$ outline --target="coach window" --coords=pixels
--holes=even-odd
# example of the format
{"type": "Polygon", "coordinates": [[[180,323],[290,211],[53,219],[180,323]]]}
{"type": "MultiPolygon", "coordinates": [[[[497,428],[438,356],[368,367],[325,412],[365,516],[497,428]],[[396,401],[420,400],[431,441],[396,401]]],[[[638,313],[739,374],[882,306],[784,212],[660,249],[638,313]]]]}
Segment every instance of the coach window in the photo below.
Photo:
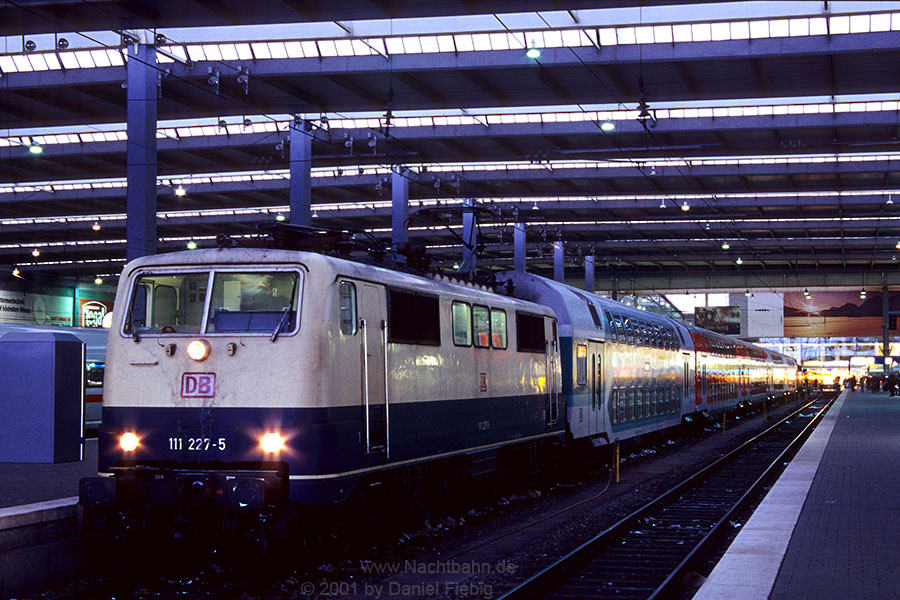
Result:
{"type": "Polygon", "coordinates": [[[470,346],[472,342],[472,314],[471,307],[466,303],[456,301],[452,303],[452,321],[453,341],[456,346],[470,346]]]}
{"type": "Polygon", "coordinates": [[[389,287],[388,296],[389,341],[395,343],[435,346],[441,346],[439,301],[437,297],[429,295],[404,291],[389,287]]]}
{"type": "Polygon", "coordinates": [[[546,340],[544,326],[544,319],[540,316],[520,312],[516,311],[516,317],[517,339],[517,349],[521,352],[531,352],[546,353],[546,340]]]}
{"type": "Polygon", "coordinates": [[[491,344],[490,337],[491,332],[490,313],[489,309],[484,306],[474,305],[472,309],[472,316],[474,339],[474,346],[481,348],[489,348],[491,344]]]}
{"type": "Polygon", "coordinates": [[[576,383],[579,385],[587,385],[587,346],[578,344],[576,348],[576,383]]]}
{"type": "Polygon", "coordinates": [[[339,296],[340,328],[342,333],[346,335],[355,335],[357,331],[357,314],[356,291],[355,284],[345,281],[341,281],[339,288],[339,296]]]}
{"type": "Polygon", "coordinates": [[[491,329],[491,344],[494,349],[507,349],[507,328],[506,311],[499,309],[490,309],[491,329]]]}

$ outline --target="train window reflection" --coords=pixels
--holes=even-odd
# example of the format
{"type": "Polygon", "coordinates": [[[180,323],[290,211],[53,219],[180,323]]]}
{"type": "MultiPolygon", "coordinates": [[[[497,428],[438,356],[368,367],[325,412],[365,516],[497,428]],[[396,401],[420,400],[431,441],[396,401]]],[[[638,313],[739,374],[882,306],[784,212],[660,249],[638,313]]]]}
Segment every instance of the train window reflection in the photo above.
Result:
{"type": "Polygon", "coordinates": [[[507,349],[507,328],[506,311],[499,309],[491,309],[490,313],[491,319],[491,343],[493,348],[498,349],[507,349]]]}
{"type": "Polygon", "coordinates": [[[208,277],[208,273],[179,273],[175,274],[141,274],[135,284],[130,306],[124,320],[124,333],[131,335],[186,333],[199,333],[201,324],[208,277]]]}
{"type": "Polygon", "coordinates": [[[214,276],[207,329],[207,333],[234,332],[255,332],[271,334],[291,331],[295,328],[298,298],[297,288],[298,274],[294,272],[217,272],[214,276]]]}
{"type": "Polygon", "coordinates": [[[474,335],[474,343],[476,347],[487,348],[491,346],[490,338],[491,334],[490,313],[488,307],[475,305],[472,309],[472,316],[474,335]]]}
{"type": "Polygon", "coordinates": [[[471,308],[467,303],[459,302],[452,302],[452,320],[453,340],[455,345],[460,346],[470,346],[472,342],[472,327],[471,308]]]}

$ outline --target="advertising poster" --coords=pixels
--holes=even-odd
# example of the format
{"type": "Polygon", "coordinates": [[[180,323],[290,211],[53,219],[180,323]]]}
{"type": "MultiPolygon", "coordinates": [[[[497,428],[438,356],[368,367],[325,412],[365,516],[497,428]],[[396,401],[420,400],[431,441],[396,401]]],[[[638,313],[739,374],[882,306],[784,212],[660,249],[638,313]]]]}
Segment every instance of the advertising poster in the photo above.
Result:
{"type": "Polygon", "coordinates": [[[61,325],[72,326],[73,301],[71,297],[65,297],[42,294],[28,294],[21,292],[0,290],[0,322],[6,323],[48,325],[61,325]]]}
{"type": "MultiPolygon", "coordinates": [[[[802,292],[790,292],[784,294],[784,335],[790,337],[880,337],[882,333],[882,295],[878,293],[870,293],[867,298],[861,298],[858,292],[813,292],[807,299],[802,292]]],[[[900,313],[900,294],[890,293],[889,312],[900,313]]],[[[896,333],[896,322],[891,332],[896,333]]]]}
{"type": "Polygon", "coordinates": [[[741,332],[741,311],[739,306],[722,306],[718,307],[695,307],[694,320],[696,326],[711,331],[727,335],[739,335],[741,332]]]}
{"type": "Polygon", "coordinates": [[[102,327],[103,319],[107,313],[112,312],[113,306],[113,302],[109,302],[80,298],[79,303],[78,327],[102,327]]]}

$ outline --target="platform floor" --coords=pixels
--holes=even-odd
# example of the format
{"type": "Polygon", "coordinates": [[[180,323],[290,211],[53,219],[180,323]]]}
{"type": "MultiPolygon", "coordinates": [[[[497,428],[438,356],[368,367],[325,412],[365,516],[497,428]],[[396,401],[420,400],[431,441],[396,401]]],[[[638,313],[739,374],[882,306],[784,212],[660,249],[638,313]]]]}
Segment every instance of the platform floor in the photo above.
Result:
{"type": "Polygon", "coordinates": [[[900,598],[900,425],[900,399],[884,393],[844,392],[748,522],[697,594],[695,600],[769,599],[773,600],[884,599],[900,598]]]}
{"type": "Polygon", "coordinates": [[[97,474],[97,438],[90,439],[86,441],[83,461],[54,464],[19,463],[0,463],[0,508],[23,505],[78,496],[79,479],[97,474]]]}

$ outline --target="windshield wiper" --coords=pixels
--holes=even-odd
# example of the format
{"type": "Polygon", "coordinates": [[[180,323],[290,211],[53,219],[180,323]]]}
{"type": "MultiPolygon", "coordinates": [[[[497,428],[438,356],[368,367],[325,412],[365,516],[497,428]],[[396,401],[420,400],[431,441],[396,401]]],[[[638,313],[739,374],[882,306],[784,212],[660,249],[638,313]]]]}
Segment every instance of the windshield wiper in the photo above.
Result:
{"type": "Polygon", "coordinates": [[[284,308],[282,316],[272,335],[271,340],[272,342],[276,341],[277,337],[285,323],[286,319],[290,313],[290,305],[284,308]]]}

